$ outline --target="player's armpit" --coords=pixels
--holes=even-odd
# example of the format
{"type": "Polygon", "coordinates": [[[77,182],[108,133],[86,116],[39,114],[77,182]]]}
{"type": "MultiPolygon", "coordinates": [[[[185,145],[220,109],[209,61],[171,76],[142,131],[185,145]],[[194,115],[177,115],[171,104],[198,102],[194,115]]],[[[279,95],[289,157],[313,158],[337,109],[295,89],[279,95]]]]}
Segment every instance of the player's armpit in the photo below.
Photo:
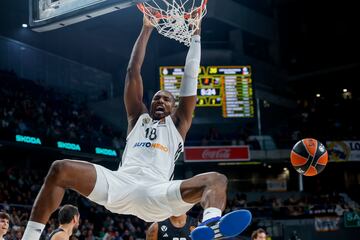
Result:
{"type": "Polygon", "coordinates": [[[189,96],[185,97],[180,97],[179,105],[174,115],[175,120],[175,124],[180,134],[183,138],[184,139],[188,131],[191,126],[193,115],[194,109],[195,111],[196,101],[196,96],[189,96]]]}

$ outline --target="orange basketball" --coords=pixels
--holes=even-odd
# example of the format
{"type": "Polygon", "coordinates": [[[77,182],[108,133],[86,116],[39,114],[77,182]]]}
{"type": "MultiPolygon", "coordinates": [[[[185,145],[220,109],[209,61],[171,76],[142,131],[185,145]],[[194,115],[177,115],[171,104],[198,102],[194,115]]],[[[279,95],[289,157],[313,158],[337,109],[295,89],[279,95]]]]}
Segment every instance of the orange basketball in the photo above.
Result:
{"type": "Polygon", "coordinates": [[[300,173],[305,176],[314,176],[322,172],[328,162],[328,153],[323,144],[318,141],[318,140],[310,138],[305,138],[296,143],[292,149],[290,157],[291,163],[296,170],[300,173]]]}

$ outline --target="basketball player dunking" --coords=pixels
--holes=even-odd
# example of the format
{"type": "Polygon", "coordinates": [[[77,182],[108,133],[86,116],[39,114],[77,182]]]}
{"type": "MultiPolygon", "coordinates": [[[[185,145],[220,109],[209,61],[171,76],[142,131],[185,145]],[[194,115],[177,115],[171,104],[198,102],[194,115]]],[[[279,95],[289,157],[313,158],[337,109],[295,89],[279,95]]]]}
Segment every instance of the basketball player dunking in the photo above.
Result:
{"type": "Polygon", "coordinates": [[[190,235],[191,231],[194,230],[197,225],[197,220],[186,214],[183,214],[179,216],[173,216],[163,221],[159,222],[155,222],[151,224],[147,231],[146,236],[146,240],[191,240],[190,235]]]}
{"type": "Polygon", "coordinates": [[[245,210],[236,211],[221,217],[226,201],[227,178],[223,175],[215,172],[204,173],[185,180],[172,181],[175,162],[184,148],[184,140],[192,122],[192,114],[196,105],[197,79],[200,62],[201,49],[200,38],[200,27],[192,37],[190,47],[186,59],[184,75],[181,83],[179,105],[175,107],[174,95],[166,91],[158,91],[153,97],[149,111],[143,103],[143,86],[141,74],[141,69],[145,55],[147,44],[153,28],[151,20],[144,16],[143,27],[133,49],[129,63],[125,82],[124,99],[128,121],[128,131],[127,142],[122,159],[122,164],[117,171],[111,171],[101,166],[83,161],[69,160],[60,160],[53,163],[42,187],[34,203],[30,218],[22,240],[38,240],[42,231],[52,212],[56,210],[60,204],[66,189],[73,189],[93,201],[104,206],[112,212],[122,214],[132,214],[148,222],[155,222],[186,213],[195,204],[200,202],[204,210],[203,223],[192,232],[192,238],[206,240],[216,237],[239,235],[251,222],[251,213],[245,210]]]}

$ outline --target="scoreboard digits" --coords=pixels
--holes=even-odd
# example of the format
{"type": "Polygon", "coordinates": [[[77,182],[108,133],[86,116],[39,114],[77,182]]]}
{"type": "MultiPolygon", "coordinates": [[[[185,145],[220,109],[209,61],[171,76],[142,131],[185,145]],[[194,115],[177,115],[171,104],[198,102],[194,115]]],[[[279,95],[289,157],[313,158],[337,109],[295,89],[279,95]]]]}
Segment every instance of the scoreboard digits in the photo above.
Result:
{"type": "MultiPolygon", "coordinates": [[[[241,117],[250,118],[254,117],[253,89],[252,88],[251,70],[250,66],[209,66],[207,67],[201,66],[199,70],[197,97],[197,107],[222,107],[222,114],[224,118],[232,118],[241,117]]],[[[160,88],[171,92],[174,96],[178,103],[181,82],[184,71],[184,67],[174,66],[164,66],[160,68],[160,88]]]]}
{"type": "Polygon", "coordinates": [[[253,89],[252,88],[251,70],[249,66],[240,66],[236,67],[224,66],[219,67],[210,67],[210,73],[221,76],[223,79],[223,90],[224,92],[223,97],[224,101],[222,111],[223,109],[223,117],[254,117],[253,89]]]}

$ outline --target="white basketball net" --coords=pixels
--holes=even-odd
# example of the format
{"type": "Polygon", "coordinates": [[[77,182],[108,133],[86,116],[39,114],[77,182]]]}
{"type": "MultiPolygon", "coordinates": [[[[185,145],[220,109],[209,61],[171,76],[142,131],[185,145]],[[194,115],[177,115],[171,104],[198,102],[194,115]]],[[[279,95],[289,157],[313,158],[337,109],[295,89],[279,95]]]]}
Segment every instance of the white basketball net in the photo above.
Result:
{"type": "Polygon", "coordinates": [[[206,6],[207,0],[152,0],[138,5],[139,9],[150,19],[159,19],[159,21],[151,21],[151,22],[160,34],[171,39],[178,41],[186,45],[186,46],[190,46],[191,38],[195,31],[199,28],[199,23],[203,16],[204,17],[207,11],[206,6]]]}

